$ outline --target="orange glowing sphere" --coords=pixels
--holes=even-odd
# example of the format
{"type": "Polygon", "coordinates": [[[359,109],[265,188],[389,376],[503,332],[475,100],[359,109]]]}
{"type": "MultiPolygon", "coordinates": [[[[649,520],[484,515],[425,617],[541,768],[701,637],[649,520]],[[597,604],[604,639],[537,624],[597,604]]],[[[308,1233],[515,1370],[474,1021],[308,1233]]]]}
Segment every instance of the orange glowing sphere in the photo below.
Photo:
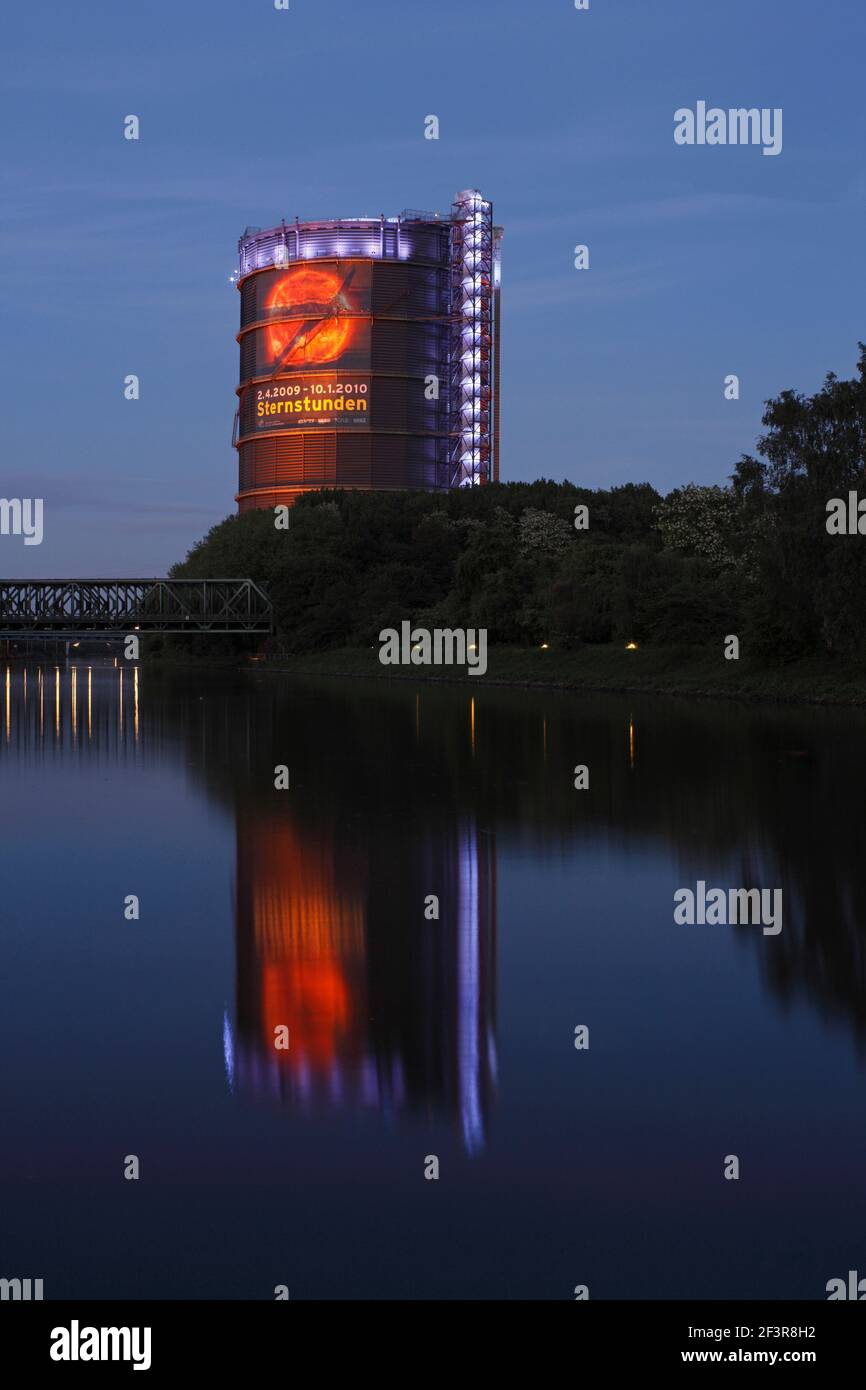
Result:
{"type": "Polygon", "coordinates": [[[264,303],[267,315],[290,313],[292,317],[269,326],[266,330],[270,359],[284,367],[332,362],[340,357],[350,344],[355,324],[346,313],[350,306],[342,292],[343,278],[339,273],[320,267],[299,266],[278,279],[264,303]]]}

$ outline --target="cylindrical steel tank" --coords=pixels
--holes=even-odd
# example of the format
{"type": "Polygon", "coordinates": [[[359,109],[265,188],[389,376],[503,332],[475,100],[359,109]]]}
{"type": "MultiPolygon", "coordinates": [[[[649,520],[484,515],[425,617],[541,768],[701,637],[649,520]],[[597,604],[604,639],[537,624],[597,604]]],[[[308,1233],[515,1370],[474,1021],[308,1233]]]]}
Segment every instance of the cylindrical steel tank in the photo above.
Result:
{"type": "Polygon", "coordinates": [[[301,492],[321,487],[442,489],[449,486],[450,235],[451,219],[409,215],[400,218],[285,224],[267,231],[248,230],[241,240],[238,285],[241,294],[240,379],[235,441],[239,454],[239,510],[292,503],[301,492]]]}

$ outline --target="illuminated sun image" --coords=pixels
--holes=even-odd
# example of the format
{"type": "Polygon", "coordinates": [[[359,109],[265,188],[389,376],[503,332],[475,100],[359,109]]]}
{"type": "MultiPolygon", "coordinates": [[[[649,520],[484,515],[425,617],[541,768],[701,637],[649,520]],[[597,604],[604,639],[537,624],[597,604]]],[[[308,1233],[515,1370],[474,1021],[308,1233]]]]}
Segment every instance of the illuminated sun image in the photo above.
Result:
{"type": "Polygon", "coordinates": [[[302,266],[293,269],[277,280],[265,302],[266,316],[292,311],[295,317],[272,324],[266,329],[269,359],[283,366],[318,364],[334,361],[346,351],[354,336],[355,321],[347,316],[350,306],[344,292],[346,277],[330,269],[302,266]]]}

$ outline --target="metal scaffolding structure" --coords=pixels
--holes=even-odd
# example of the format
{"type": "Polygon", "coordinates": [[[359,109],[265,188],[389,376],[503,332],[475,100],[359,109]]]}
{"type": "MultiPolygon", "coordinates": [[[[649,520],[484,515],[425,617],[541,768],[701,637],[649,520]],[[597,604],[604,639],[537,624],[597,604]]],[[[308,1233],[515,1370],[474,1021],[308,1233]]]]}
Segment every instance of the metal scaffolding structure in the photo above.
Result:
{"type": "Polygon", "coordinates": [[[451,487],[478,485],[494,479],[492,411],[494,387],[494,260],[496,247],[491,204],[475,189],[459,192],[453,205],[451,221],[451,293],[452,339],[450,385],[453,424],[449,483],[451,487]]]}
{"type": "Polygon", "coordinates": [[[79,579],[53,580],[0,581],[0,639],[24,636],[78,637],[109,634],[124,635],[133,631],[169,633],[271,633],[274,614],[269,596],[250,579],[79,579]]]}

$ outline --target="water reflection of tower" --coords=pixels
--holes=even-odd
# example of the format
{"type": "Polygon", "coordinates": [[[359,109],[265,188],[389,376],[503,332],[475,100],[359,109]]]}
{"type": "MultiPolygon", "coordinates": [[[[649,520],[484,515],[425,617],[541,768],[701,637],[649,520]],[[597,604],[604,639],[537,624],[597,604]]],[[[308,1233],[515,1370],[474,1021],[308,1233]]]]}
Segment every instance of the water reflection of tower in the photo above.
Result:
{"type": "Polygon", "coordinates": [[[236,1065],[239,1078],[256,1086],[310,1096],[315,1087],[330,1089],[336,1098],[364,1057],[366,1028],[365,939],[365,875],[363,861],[351,852],[341,851],[330,836],[309,832],[294,819],[267,818],[257,811],[245,819],[239,811],[237,839],[237,1016],[236,1065]],[[285,1052],[274,1048],[274,1029],[283,1023],[290,1029],[290,1048],[285,1052]]]}
{"type": "Polygon", "coordinates": [[[495,1034],[496,900],[495,842],[492,834],[478,831],[471,821],[464,820],[412,834],[411,828],[401,833],[393,827],[371,847],[370,920],[385,928],[368,934],[368,970],[374,1046],[378,1056],[397,1059],[406,1079],[407,1103],[413,1109],[446,1111],[459,1118],[467,1148],[474,1150],[483,1145],[487,1117],[495,1089],[496,1069],[495,1034]],[[438,897],[439,920],[426,920],[422,906],[429,895],[438,897]]]}
{"type": "Polygon", "coordinates": [[[450,1114],[459,1122],[468,1150],[481,1148],[495,1088],[495,848],[493,838],[464,822],[452,827],[379,831],[346,843],[335,829],[280,815],[267,818],[258,807],[239,813],[237,885],[237,1014],[230,1061],[239,1085],[303,1102],[369,1106],[387,1113],[450,1114]],[[289,1028],[290,1048],[276,1050],[273,1030],[282,1023],[289,1028]],[[439,899],[439,920],[425,918],[425,899],[434,893],[439,899]]]}

